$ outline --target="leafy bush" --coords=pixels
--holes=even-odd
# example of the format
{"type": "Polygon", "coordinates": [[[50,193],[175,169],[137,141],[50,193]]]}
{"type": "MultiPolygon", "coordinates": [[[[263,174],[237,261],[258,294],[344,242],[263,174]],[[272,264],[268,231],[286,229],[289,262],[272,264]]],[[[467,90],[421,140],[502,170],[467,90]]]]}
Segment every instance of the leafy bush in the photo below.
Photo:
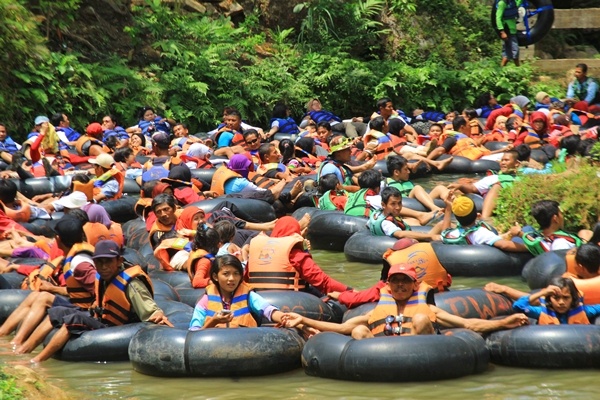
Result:
{"type": "Polygon", "coordinates": [[[548,175],[525,175],[511,187],[501,191],[497,202],[495,221],[502,230],[506,230],[516,222],[526,225],[538,226],[530,213],[530,208],[533,203],[539,200],[551,199],[559,202],[565,216],[565,229],[572,232],[576,232],[580,229],[585,228],[589,229],[597,222],[600,215],[600,180],[597,175],[598,171],[595,167],[583,163],[578,168],[558,174],[548,175]]]}
{"type": "Polygon", "coordinates": [[[17,386],[15,382],[15,378],[11,376],[6,374],[0,370],[0,399],[13,400],[21,399],[23,394],[21,390],[17,386]]]}

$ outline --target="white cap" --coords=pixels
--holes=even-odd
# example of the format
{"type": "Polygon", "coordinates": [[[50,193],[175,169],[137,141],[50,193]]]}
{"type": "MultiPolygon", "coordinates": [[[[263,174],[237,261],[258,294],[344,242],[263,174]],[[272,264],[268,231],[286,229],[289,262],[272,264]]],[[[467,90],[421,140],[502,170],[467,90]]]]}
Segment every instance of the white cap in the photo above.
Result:
{"type": "Polygon", "coordinates": [[[203,159],[206,155],[210,153],[210,151],[209,147],[201,143],[194,143],[189,146],[189,147],[186,153],[187,156],[194,157],[201,159],[203,159]]]}
{"type": "Polygon", "coordinates": [[[63,206],[65,208],[74,209],[78,209],[87,204],[88,204],[87,195],[79,191],[75,191],[68,195],[60,199],[53,203],[63,206]]]}
{"type": "Polygon", "coordinates": [[[101,165],[100,166],[106,169],[110,169],[115,162],[114,158],[110,155],[106,153],[102,153],[95,158],[87,160],[91,164],[101,165]]]}

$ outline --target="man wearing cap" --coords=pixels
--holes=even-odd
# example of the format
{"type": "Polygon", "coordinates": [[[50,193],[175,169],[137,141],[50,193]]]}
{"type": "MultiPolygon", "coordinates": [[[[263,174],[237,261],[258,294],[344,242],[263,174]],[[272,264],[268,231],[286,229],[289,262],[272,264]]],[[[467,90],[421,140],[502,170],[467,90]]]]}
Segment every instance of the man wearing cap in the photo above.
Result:
{"type": "Polygon", "coordinates": [[[95,158],[89,159],[89,163],[94,166],[94,172],[96,176],[94,183],[94,201],[98,203],[104,200],[117,199],[121,197],[123,188],[124,179],[122,173],[115,168],[113,168],[115,162],[112,156],[106,153],[102,153],[95,158]]]}
{"type": "Polygon", "coordinates": [[[429,334],[434,334],[437,326],[449,328],[465,328],[480,333],[512,328],[528,324],[528,318],[523,314],[514,314],[499,320],[486,320],[474,318],[467,319],[450,314],[431,304],[431,287],[424,283],[420,283],[414,266],[401,263],[390,266],[387,278],[387,283],[380,290],[380,297],[376,308],[364,315],[352,318],[341,324],[314,320],[299,315],[295,313],[286,313],[282,318],[282,325],[286,327],[294,327],[300,324],[322,331],[330,331],[349,335],[358,340],[380,336],[391,336],[429,334]]]}
{"type": "Polygon", "coordinates": [[[330,149],[329,156],[321,165],[317,174],[317,181],[323,176],[332,173],[336,175],[344,190],[352,193],[358,191],[360,188],[357,183],[355,174],[365,171],[374,167],[377,159],[373,158],[367,162],[359,166],[351,166],[347,164],[351,161],[351,153],[352,141],[342,136],[337,136],[332,139],[330,143],[330,149]]]}
{"type": "Polygon", "coordinates": [[[47,345],[31,362],[38,362],[45,361],[62,348],[73,335],[77,336],[86,331],[100,329],[111,326],[117,326],[141,321],[155,323],[161,325],[173,326],[153,299],[153,290],[151,281],[147,274],[138,266],[124,268],[120,245],[110,240],[105,240],[97,243],[93,256],[97,271],[100,278],[96,280],[96,305],[91,313],[57,307],[49,310],[49,318],[43,323],[60,328],[47,345]]]}
{"type": "Polygon", "coordinates": [[[102,136],[104,132],[102,127],[99,123],[95,122],[87,126],[85,135],[81,135],[75,142],[75,148],[80,156],[90,156],[95,157],[103,153],[107,153],[111,150],[102,143],[102,136]]]}
{"type": "Polygon", "coordinates": [[[94,246],[84,242],[83,223],[75,217],[65,216],[56,225],[54,229],[56,236],[55,243],[64,255],[44,264],[30,274],[24,283],[33,289],[38,289],[30,294],[9,317],[0,330],[0,336],[8,335],[21,324],[15,337],[12,342],[15,346],[18,354],[31,352],[37,347],[52,327],[41,324],[38,332],[36,328],[43,318],[50,307],[63,307],[75,310],[79,307],[87,309],[92,305],[94,298],[94,286],[96,271],[92,257],[94,246]]]}
{"type": "Polygon", "coordinates": [[[488,245],[509,252],[528,252],[527,248],[523,243],[514,242],[503,237],[513,238],[520,231],[520,227],[512,227],[508,234],[502,236],[497,234],[494,228],[493,228],[483,221],[477,221],[478,214],[473,200],[466,196],[459,196],[455,198],[453,192],[445,199],[446,207],[446,212],[443,223],[442,241],[447,244],[459,244],[488,245]],[[453,212],[459,224],[456,228],[451,228],[451,216],[453,212]]]}

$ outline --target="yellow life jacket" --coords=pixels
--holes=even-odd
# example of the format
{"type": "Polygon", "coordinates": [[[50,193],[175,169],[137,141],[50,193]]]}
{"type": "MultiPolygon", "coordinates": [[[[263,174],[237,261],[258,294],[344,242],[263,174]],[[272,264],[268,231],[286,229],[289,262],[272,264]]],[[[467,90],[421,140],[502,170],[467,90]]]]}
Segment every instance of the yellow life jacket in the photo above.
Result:
{"type": "MultiPolygon", "coordinates": [[[[417,290],[409,299],[401,315],[398,315],[398,311],[397,304],[386,285],[380,289],[380,299],[376,307],[373,311],[368,321],[368,326],[374,336],[385,336],[385,331],[386,319],[391,316],[394,316],[394,321],[388,324],[394,330],[398,329],[400,335],[412,335],[412,318],[419,313],[427,315],[432,323],[436,321],[435,313],[431,310],[427,303],[427,295],[431,287],[427,284],[422,282],[417,290]],[[401,323],[397,322],[401,319],[401,323]]],[[[392,331],[387,335],[399,335],[392,331]]]]}
{"type": "MultiPolygon", "coordinates": [[[[249,294],[251,290],[250,286],[243,282],[241,282],[233,295],[232,301],[230,308],[234,316],[232,321],[227,324],[220,324],[215,327],[256,327],[258,326],[250,311],[249,300],[249,294]]],[[[206,287],[206,293],[208,297],[208,304],[207,317],[213,317],[223,309],[223,305],[221,296],[216,286],[212,283],[206,287]]],[[[209,320],[205,319],[205,324],[209,320]]]]}
{"type": "Polygon", "coordinates": [[[131,304],[126,293],[127,287],[134,278],[139,278],[146,286],[153,296],[153,286],[151,280],[147,274],[142,270],[140,266],[136,265],[120,272],[106,287],[100,284],[100,278],[97,276],[96,285],[96,295],[97,303],[101,305],[101,311],[100,322],[110,325],[116,326],[134,322],[138,322],[139,318],[132,309],[131,304]]]}
{"type": "Polygon", "coordinates": [[[306,287],[306,282],[300,278],[298,271],[292,266],[289,257],[290,252],[295,245],[303,243],[303,239],[301,235],[297,234],[290,236],[278,238],[272,238],[261,233],[250,241],[249,258],[247,266],[248,272],[248,282],[253,289],[260,290],[267,290],[271,289],[282,290],[291,290],[298,291],[306,287]]]}
{"type": "Polygon", "coordinates": [[[225,190],[224,185],[229,179],[242,177],[241,175],[231,170],[227,166],[223,165],[217,169],[214,174],[212,178],[211,185],[211,190],[221,196],[225,194],[225,190]]]}

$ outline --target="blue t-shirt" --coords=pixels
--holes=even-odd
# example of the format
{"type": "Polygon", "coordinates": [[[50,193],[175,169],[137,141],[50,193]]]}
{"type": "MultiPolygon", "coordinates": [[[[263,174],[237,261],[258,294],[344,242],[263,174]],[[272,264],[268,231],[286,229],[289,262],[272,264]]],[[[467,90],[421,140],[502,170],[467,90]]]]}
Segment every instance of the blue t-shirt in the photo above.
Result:
{"type": "Polygon", "coordinates": [[[228,147],[230,146],[234,137],[234,135],[232,132],[224,131],[219,136],[217,144],[217,148],[228,147]]]}
{"type": "Polygon", "coordinates": [[[340,170],[334,163],[329,163],[322,167],[322,169],[319,178],[328,174],[334,173],[337,177],[340,183],[343,184],[344,180],[340,170]]]}

